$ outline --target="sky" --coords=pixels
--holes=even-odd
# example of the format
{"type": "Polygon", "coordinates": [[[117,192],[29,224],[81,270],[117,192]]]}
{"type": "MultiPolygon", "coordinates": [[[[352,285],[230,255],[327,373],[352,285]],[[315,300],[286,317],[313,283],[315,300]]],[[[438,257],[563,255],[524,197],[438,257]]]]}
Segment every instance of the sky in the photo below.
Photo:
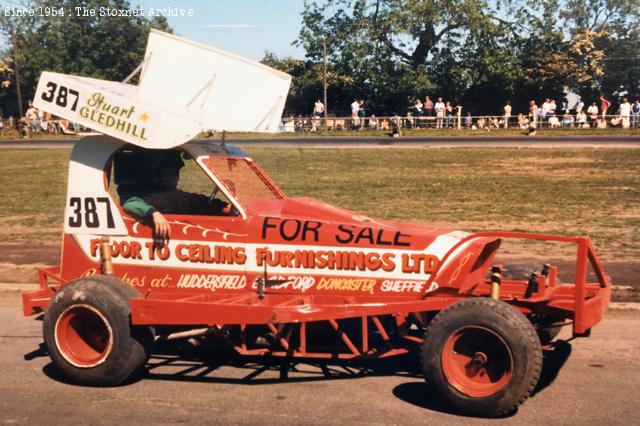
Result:
{"type": "MultiPolygon", "coordinates": [[[[297,37],[301,26],[301,13],[304,7],[304,0],[142,0],[129,0],[131,8],[142,7],[146,17],[150,8],[193,9],[193,16],[172,16],[167,18],[170,25],[176,34],[197,42],[234,53],[255,60],[261,60],[267,50],[282,57],[304,58],[304,50],[291,45],[297,37]]],[[[15,8],[21,7],[20,0],[0,0],[3,14],[5,7],[15,8]]]]}
{"type": "Polygon", "coordinates": [[[159,8],[171,7],[172,8],[193,9],[193,17],[167,17],[168,21],[175,33],[188,39],[244,56],[256,60],[261,60],[267,50],[281,56],[289,56],[300,58],[304,57],[304,50],[290,45],[298,36],[301,25],[301,13],[304,7],[304,0],[189,0],[185,1],[173,0],[129,0],[132,6],[139,5],[147,12],[150,7],[159,8]]]}

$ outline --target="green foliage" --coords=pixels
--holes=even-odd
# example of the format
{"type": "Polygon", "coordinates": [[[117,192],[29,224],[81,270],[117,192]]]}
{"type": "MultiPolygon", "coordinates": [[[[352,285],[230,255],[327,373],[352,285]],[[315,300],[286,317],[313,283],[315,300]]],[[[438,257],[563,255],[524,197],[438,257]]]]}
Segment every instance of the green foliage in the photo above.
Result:
{"type": "MultiPolygon", "coordinates": [[[[38,5],[59,9],[63,7],[67,11],[66,16],[22,18],[1,17],[0,29],[11,41],[15,36],[17,48],[17,58],[20,69],[22,95],[26,106],[26,100],[32,99],[40,73],[45,70],[112,80],[122,80],[142,61],[149,29],[153,27],[165,31],[171,31],[165,18],[157,17],[150,19],[135,16],[77,17],[75,13],[67,13],[77,6],[98,10],[101,6],[119,9],[127,9],[131,7],[127,0],[32,0],[26,4],[28,8],[38,5]]],[[[8,89],[2,102],[15,99],[15,81],[12,76],[8,89]]],[[[13,66],[13,47],[7,54],[13,66]]]]}
{"type": "Polygon", "coordinates": [[[633,95],[640,95],[640,0],[507,0],[497,1],[475,0],[452,1],[446,0],[314,0],[306,3],[302,16],[303,26],[296,44],[303,47],[311,64],[319,64],[322,59],[322,46],[325,41],[332,70],[339,75],[352,77],[350,84],[331,87],[330,92],[341,98],[331,111],[344,114],[352,98],[364,98],[373,111],[382,113],[405,112],[413,97],[440,96],[463,104],[466,110],[475,113],[499,113],[505,100],[510,99],[517,111],[524,111],[529,100],[553,97],[560,101],[565,86],[578,91],[589,101],[601,93],[610,96],[622,86],[633,95]]]}

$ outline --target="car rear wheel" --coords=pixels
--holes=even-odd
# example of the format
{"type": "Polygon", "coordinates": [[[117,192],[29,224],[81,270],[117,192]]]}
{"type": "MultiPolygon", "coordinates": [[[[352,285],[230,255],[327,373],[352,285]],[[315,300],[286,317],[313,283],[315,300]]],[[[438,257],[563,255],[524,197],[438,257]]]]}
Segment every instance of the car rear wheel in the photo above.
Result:
{"type": "Polygon", "coordinates": [[[422,365],[428,386],[447,403],[462,413],[475,416],[497,416],[511,412],[527,398],[538,382],[542,365],[542,352],[540,342],[532,325],[524,315],[506,303],[488,298],[471,298],[456,303],[439,313],[427,328],[423,350],[422,365]]]}
{"type": "Polygon", "coordinates": [[[138,292],[116,278],[108,276],[92,276],[78,279],[62,287],[51,301],[45,313],[43,327],[43,334],[51,359],[58,369],[73,382],[84,385],[99,386],[111,386],[118,385],[142,371],[150,354],[153,344],[153,335],[149,327],[134,326],[130,325],[130,300],[139,297],[138,292]]]}

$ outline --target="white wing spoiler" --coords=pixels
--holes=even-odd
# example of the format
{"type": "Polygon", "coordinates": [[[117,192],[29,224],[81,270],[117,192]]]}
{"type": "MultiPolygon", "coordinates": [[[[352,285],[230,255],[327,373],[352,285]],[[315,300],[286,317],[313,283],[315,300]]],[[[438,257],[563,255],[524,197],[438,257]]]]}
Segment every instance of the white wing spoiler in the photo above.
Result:
{"type": "Polygon", "coordinates": [[[42,72],[35,96],[34,105],[38,108],[121,140],[147,148],[166,149],[185,143],[205,129],[236,131],[277,132],[291,80],[290,76],[256,62],[188,41],[182,38],[151,29],[138,86],[122,83],[48,72],[42,72]]]}

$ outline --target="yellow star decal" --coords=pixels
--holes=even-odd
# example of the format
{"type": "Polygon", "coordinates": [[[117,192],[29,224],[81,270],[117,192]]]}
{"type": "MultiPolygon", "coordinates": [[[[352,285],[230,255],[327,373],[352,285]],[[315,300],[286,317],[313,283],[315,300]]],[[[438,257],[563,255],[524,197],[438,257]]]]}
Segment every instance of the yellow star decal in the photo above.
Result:
{"type": "Polygon", "coordinates": [[[146,112],[144,113],[142,113],[139,117],[138,116],[139,120],[146,122],[147,121],[149,117],[146,112]]]}

